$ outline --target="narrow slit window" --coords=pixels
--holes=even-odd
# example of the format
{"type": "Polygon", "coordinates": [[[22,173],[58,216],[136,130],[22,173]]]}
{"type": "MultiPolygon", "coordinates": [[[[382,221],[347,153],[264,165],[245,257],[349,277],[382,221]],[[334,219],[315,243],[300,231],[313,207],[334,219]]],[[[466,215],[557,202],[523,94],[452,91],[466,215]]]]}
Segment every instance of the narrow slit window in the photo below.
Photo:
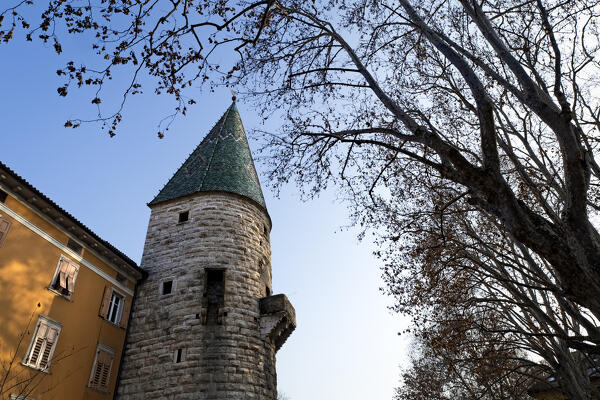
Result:
{"type": "Polygon", "coordinates": [[[178,222],[181,223],[185,222],[189,220],[189,211],[187,211],[179,213],[179,218],[178,222]]]}
{"type": "Polygon", "coordinates": [[[183,349],[177,349],[176,356],[176,363],[180,363],[182,361],[182,357],[183,349]]]}
{"type": "Polygon", "coordinates": [[[173,285],[173,281],[171,280],[167,281],[162,282],[162,293],[163,295],[167,295],[172,293],[173,285]]]}
{"type": "Polygon", "coordinates": [[[208,325],[214,325],[221,324],[220,312],[224,303],[224,289],[225,285],[224,278],[224,270],[208,270],[206,271],[206,304],[207,308],[206,323],[208,325]]]}

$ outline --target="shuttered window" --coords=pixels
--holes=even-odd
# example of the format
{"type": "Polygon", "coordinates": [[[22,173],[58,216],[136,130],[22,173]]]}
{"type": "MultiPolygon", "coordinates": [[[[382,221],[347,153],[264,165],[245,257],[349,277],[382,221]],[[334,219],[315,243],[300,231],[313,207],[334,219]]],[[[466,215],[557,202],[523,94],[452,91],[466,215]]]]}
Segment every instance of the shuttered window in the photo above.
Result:
{"type": "Polygon", "coordinates": [[[69,297],[73,294],[75,281],[79,270],[79,266],[63,256],[60,260],[55,275],[54,279],[51,285],[53,289],[68,297],[69,297]]]}
{"type": "Polygon", "coordinates": [[[102,391],[107,391],[110,379],[111,370],[114,359],[114,350],[109,347],[99,343],[96,353],[96,355],[90,378],[89,387],[102,391]]]}
{"type": "Polygon", "coordinates": [[[11,225],[10,221],[7,220],[0,216],[0,247],[1,247],[7,235],[11,225]]]}
{"type": "Polygon", "coordinates": [[[126,328],[129,317],[131,306],[131,299],[126,298],[126,296],[120,293],[110,286],[106,286],[104,292],[99,312],[100,316],[110,322],[123,328],[126,328]]]}
{"type": "Polygon", "coordinates": [[[29,366],[37,369],[46,370],[49,368],[60,331],[60,324],[43,316],[40,316],[27,356],[23,363],[29,366]]]}

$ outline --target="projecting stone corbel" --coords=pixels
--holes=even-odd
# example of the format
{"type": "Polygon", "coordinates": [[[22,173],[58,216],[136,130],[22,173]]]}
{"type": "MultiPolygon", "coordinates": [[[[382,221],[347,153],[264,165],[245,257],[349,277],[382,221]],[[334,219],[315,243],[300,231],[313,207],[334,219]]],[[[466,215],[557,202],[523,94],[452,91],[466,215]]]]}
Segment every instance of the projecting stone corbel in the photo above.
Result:
{"type": "Polygon", "coordinates": [[[262,339],[269,339],[275,346],[277,351],[281,347],[296,327],[295,310],[287,298],[284,294],[275,295],[266,297],[259,300],[260,314],[260,330],[262,339]]]}

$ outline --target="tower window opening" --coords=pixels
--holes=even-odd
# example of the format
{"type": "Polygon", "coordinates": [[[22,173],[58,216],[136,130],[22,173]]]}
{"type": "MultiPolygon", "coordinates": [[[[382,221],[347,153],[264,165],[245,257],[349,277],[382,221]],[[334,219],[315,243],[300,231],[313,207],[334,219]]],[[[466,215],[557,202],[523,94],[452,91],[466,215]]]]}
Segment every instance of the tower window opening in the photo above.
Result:
{"type": "Polygon", "coordinates": [[[181,223],[185,222],[189,220],[189,211],[186,211],[179,213],[179,218],[178,222],[181,223]]]}
{"type": "Polygon", "coordinates": [[[179,363],[182,361],[182,355],[183,349],[177,349],[176,357],[176,361],[174,362],[179,363]]]}
{"type": "Polygon", "coordinates": [[[167,295],[172,293],[173,285],[173,281],[171,280],[167,281],[162,282],[162,293],[163,295],[167,295]]]}
{"type": "Polygon", "coordinates": [[[224,303],[224,290],[225,286],[224,277],[224,270],[216,270],[206,269],[206,292],[205,290],[207,312],[206,317],[206,325],[214,325],[221,324],[222,322],[219,315],[224,303]]]}

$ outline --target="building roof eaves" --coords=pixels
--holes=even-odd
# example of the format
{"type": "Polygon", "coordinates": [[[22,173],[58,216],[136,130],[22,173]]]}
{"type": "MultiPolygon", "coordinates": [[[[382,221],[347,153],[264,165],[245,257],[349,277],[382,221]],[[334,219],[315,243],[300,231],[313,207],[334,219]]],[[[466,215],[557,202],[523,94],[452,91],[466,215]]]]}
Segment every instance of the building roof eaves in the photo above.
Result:
{"type": "MultiPolygon", "coordinates": [[[[0,183],[7,183],[8,177],[12,178],[16,184],[13,188],[8,188],[16,192],[20,199],[44,215],[50,218],[57,224],[67,230],[70,230],[65,225],[65,220],[70,222],[106,249],[132,269],[138,279],[145,277],[146,273],[136,263],[110,243],[100,237],[88,227],[73,216],[36,188],[30,183],[15,172],[0,160],[0,183]],[[57,221],[51,212],[52,210],[63,218],[63,221],[57,221]],[[34,196],[24,196],[20,193],[25,190],[31,192],[34,196]],[[40,200],[45,203],[45,207],[41,208],[39,204],[40,200]]],[[[82,238],[76,237],[80,240],[87,244],[82,238]]]]}

